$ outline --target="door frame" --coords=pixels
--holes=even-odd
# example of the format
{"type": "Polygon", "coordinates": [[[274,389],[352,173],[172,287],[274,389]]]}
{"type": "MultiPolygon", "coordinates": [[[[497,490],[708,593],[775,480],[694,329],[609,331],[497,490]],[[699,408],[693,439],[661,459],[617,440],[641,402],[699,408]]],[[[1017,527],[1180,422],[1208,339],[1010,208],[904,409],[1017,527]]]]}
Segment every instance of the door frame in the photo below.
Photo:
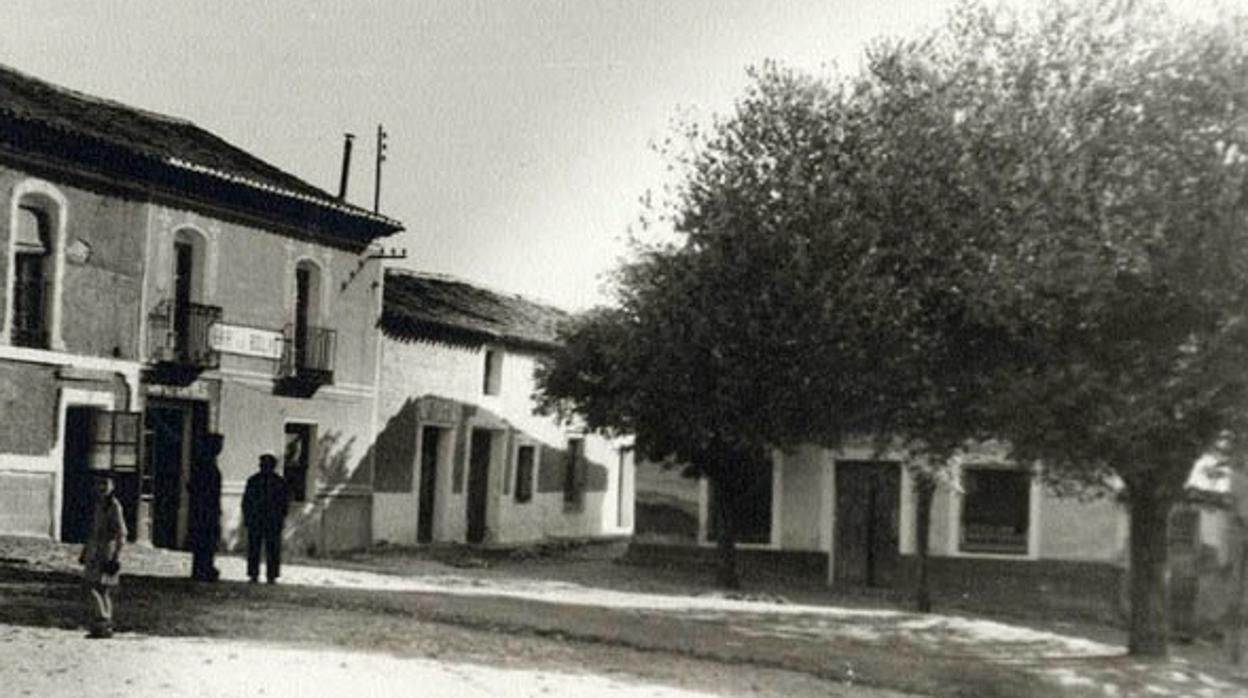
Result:
{"type": "MultiPolygon", "coordinates": [[[[847,454],[832,457],[832,466],[826,470],[829,482],[825,490],[828,494],[828,507],[830,514],[826,525],[829,532],[827,552],[828,556],[827,583],[831,585],[842,583],[839,576],[840,562],[837,558],[837,552],[842,520],[839,514],[839,490],[837,483],[841,465],[872,465],[876,467],[887,466],[895,472],[897,537],[895,554],[899,575],[907,538],[907,526],[910,519],[905,514],[909,499],[907,495],[908,487],[908,477],[902,464],[899,460],[875,457],[851,457],[847,454]]],[[[877,579],[874,584],[867,582],[868,586],[882,586],[877,579]]],[[[879,476],[872,475],[873,479],[879,476]]]]}
{"type": "Polygon", "coordinates": [[[451,432],[450,428],[443,425],[421,423],[419,427],[414,479],[416,490],[416,533],[414,542],[419,545],[432,543],[438,541],[441,528],[439,514],[444,498],[439,490],[441,482],[446,479],[444,475],[447,463],[448,438],[451,432]],[[434,436],[433,472],[429,480],[428,509],[426,512],[426,500],[425,449],[429,442],[425,437],[432,432],[434,436]],[[421,520],[428,516],[428,540],[421,541],[421,520]]]}
{"type": "MultiPolygon", "coordinates": [[[[206,400],[160,397],[149,397],[144,405],[143,429],[148,430],[148,415],[152,409],[175,409],[183,412],[183,438],[177,492],[177,507],[174,523],[174,544],[168,547],[156,545],[157,531],[156,520],[159,513],[156,500],[158,470],[154,462],[149,461],[153,483],[153,492],[148,496],[148,520],[139,524],[146,523],[153,546],[173,550],[184,550],[189,514],[186,487],[193,464],[194,456],[193,449],[197,437],[208,433],[210,428],[211,404],[206,400]]],[[[145,449],[144,458],[154,458],[157,450],[153,443],[151,449],[145,449]]],[[[140,492],[140,502],[146,497],[140,492]]]]}
{"type": "Polygon", "coordinates": [[[465,542],[472,544],[484,543],[488,537],[490,518],[490,501],[492,473],[497,469],[493,467],[494,454],[498,446],[497,439],[497,430],[480,427],[470,427],[468,436],[467,453],[468,464],[464,494],[465,498],[465,542]],[[488,436],[488,448],[486,449],[482,468],[474,467],[475,441],[478,431],[488,436]],[[478,540],[474,540],[474,521],[476,517],[474,505],[474,500],[479,501],[480,536],[478,540]],[[474,482],[479,489],[479,496],[474,496],[474,482]]]}
{"type": "Polygon", "coordinates": [[[62,533],[62,525],[61,516],[63,505],[65,472],[64,465],[67,412],[69,407],[89,407],[104,410],[116,410],[116,398],[113,393],[69,388],[62,388],[58,407],[57,436],[55,451],[51,454],[56,467],[52,493],[52,540],[60,541],[62,533]]]}

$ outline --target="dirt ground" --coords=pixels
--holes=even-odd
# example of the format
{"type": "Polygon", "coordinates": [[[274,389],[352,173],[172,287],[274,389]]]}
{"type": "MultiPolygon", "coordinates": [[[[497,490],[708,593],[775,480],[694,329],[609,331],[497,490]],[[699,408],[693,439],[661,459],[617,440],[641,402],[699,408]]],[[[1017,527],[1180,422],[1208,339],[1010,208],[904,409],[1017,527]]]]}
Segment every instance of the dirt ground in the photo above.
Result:
{"type": "MultiPolygon", "coordinates": [[[[572,638],[556,632],[536,632],[479,617],[469,618],[422,607],[421,599],[396,599],[394,593],[352,589],[355,579],[339,570],[288,565],[283,584],[274,586],[245,584],[240,559],[227,557],[220,560],[226,579],[213,585],[183,579],[190,565],[185,554],[129,547],[117,602],[117,636],[105,641],[85,639],[86,603],[73,567],[73,547],[0,538],[0,692],[4,696],[154,695],[241,696],[441,695],[471,696],[632,696],[769,695],[895,697],[904,694],[823,679],[803,672],[698,659],[682,655],[572,638]],[[389,603],[373,603],[383,593],[389,603]]],[[[425,570],[454,571],[431,562],[425,570]]]]}
{"type": "Polygon", "coordinates": [[[224,581],[199,585],[184,578],[190,564],[184,554],[138,547],[126,549],[118,614],[119,640],[89,643],[80,639],[85,610],[70,546],[0,538],[0,668],[0,685],[21,685],[33,695],[45,695],[69,662],[55,655],[74,645],[114,658],[133,673],[104,677],[135,689],[150,686],[143,660],[159,658],[165,690],[143,688],[155,696],[178,690],[177,676],[196,675],[225,691],[239,676],[278,681],[260,695],[291,695],[280,680],[292,670],[326,690],[298,695],[339,695],[328,688],[358,671],[318,672],[337,663],[399,683],[377,684],[376,695],[394,695],[399,685],[423,685],[466,695],[683,695],[679,691],[720,695],[900,695],[1000,696],[1089,695],[1229,696],[1248,694],[1248,682],[1183,661],[1140,663],[1123,656],[1119,638],[1024,626],[961,615],[913,615],[864,599],[820,606],[811,591],[794,588],[786,599],[771,591],[744,599],[723,598],[683,571],[634,569],[583,551],[482,557],[475,552],[387,550],[287,567],[278,586],[245,584],[241,559],[220,558],[224,581]],[[31,654],[11,654],[32,640],[45,643],[44,663],[31,667],[31,654]]]}

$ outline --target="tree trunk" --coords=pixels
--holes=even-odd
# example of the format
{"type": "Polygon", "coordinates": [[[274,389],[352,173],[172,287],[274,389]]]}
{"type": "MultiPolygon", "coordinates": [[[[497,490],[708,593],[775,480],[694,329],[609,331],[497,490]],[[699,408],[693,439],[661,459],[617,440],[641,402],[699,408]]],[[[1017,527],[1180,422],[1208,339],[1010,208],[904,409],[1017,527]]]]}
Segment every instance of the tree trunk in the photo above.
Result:
{"type": "Polygon", "coordinates": [[[1167,574],[1168,554],[1167,547],[1168,521],[1172,501],[1147,489],[1131,489],[1130,494],[1130,617],[1128,647],[1129,655],[1164,657],[1168,654],[1167,574]]]}
{"type": "Polygon", "coordinates": [[[717,548],[719,555],[719,562],[717,570],[717,584],[726,589],[739,589],[741,585],[737,567],[735,542],[735,494],[732,487],[721,478],[712,478],[710,484],[715,488],[717,536],[717,548]]]}
{"type": "Polygon", "coordinates": [[[929,576],[929,553],[931,510],[936,483],[932,478],[921,475],[915,478],[917,498],[916,496],[915,541],[918,570],[914,598],[915,607],[918,612],[927,613],[932,610],[929,576]]]}

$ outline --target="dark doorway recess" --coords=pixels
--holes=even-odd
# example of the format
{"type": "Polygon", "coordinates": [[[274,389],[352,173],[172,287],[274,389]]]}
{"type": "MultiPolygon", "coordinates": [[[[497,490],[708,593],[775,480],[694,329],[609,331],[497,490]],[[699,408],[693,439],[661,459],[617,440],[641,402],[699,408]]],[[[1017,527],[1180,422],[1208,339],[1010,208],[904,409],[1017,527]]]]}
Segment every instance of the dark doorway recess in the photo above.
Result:
{"type": "Polygon", "coordinates": [[[61,542],[82,543],[87,537],[91,521],[93,496],[89,462],[92,421],[95,408],[83,406],[68,406],[66,412],[63,463],[63,474],[61,517],[61,542]]]}
{"type": "Polygon", "coordinates": [[[489,473],[493,436],[489,430],[476,429],[472,431],[470,449],[467,502],[467,543],[480,543],[484,541],[486,529],[489,473]]]}
{"type": "Polygon", "coordinates": [[[421,436],[421,446],[419,484],[418,522],[417,543],[430,543],[433,539],[434,512],[440,441],[442,430],[436,427],[424,427],[421,436]]]}
{"type": "Polygon", "coordinates": [[[194,444],[201,443],[207,428],[207,403],[195,401],[167,400],[150,400],[145,414],[145,428],[150,432],[150,444],[146,454],[147,462],[146,473],[151,474],[150,491],[143,491],[143,497],[150,498],[151,506],[152,543],[157,547],[182,550],[185,545],[188,503],[185,494],[185,484],[189,476],[194,444]]]}

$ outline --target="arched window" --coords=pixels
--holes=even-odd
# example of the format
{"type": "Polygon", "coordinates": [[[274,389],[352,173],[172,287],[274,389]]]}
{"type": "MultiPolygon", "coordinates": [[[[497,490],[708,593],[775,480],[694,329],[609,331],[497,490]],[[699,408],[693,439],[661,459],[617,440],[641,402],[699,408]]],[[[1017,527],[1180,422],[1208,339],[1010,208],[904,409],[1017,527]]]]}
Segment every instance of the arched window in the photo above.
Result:
{"type": "Polygon", "coordinates": [[[214,313],[210,312],[202,305],[205,249],[205,241],[200,234],[184,227],[175,233],[173,247],[173,296],[172,300],[173,312],[172,322],[175,356],[184,363],[200,363],[210,355],[208,337],[209,327],[216,318],[214,313]]]}
{"type": "Polygon", "coordinates": [[[322,308],[321,304],[324,276],[321,266],[310,260],[302,260],[295,265],[295,316],[291,317],[290,330],[287,334],[287,352],[283,362],[283,371],[288,376],[295,377],[308,388],[315,391],[317,386],[333,383],[333,361],[337,338],[332,329],[322,326],[322,308]]]}
{"type": "Polygon", "coordinates": [[[9,287],[6,322],[1,336],[6,336],[11,345],[42,349],[59,348],[59,278],[63,255],[64,197],[49,185],[35,179],[19,184],[14,191],[9,256],[9,287]]]}

